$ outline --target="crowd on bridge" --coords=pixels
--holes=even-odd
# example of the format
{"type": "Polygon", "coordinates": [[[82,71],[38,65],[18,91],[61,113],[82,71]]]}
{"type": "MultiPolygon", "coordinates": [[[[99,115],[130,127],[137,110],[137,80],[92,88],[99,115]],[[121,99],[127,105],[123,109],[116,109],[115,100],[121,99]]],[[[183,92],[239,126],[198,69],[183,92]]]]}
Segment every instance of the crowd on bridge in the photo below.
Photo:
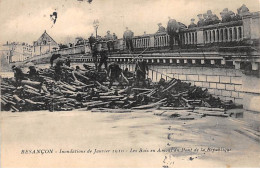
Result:
{"type": "MultiPolygon", "coordinates": [[[[167,33],[170,37],[169,43],[171,50],[173,47],[174,37],[180,47],[182,45],[181,40],[179,36],[184,29],[190,29],[198,27],[202,27],[216,24],[225,23],[229,22],[242,20],[243,13],[244,14],[245,14],[249,12],[249,10],[244,3],[242,6],[237,9],[237,13],[236,13],[232,11],[227,8],[224,8],[220,13],[221,18],[220,18],[210,10],[207,10],[207,12],[203,14],[199,14],[197,15],[198,19],[197,23],[196,23],[194,18],[191,19],[191,23],[187,26],[184,24],[175,20],[170,17],[168,17],[168,21],[166,29],[162,24],[163,23],[158,23],[158,29],[155,34],[156,38],[156,34],[165,33],[167,33]]],[[[96,52],[96,48],[95,48],[100,42],[104,42],[106,43],[108,52],[110,53],[115,50],[115,45],[118,39],[117,35],[115,33],[111,34],[110,35],[110,31],[107,31],[107,34],[103,37],[98,36],[94,37],[93,33],[88,39],[92,52],[96,52]]],[[[133,39],[134,37],[134,32],[132,31],[127,27],[123,35],[123,40],[127,50],[128,50],[133,53],[134,49],[133,39]]],[[[143,35],[143,36],[147,35],[145,31],[143,35]]],[[[96,57],[96,54],[94,53],[94,57],[96,57]]]]}

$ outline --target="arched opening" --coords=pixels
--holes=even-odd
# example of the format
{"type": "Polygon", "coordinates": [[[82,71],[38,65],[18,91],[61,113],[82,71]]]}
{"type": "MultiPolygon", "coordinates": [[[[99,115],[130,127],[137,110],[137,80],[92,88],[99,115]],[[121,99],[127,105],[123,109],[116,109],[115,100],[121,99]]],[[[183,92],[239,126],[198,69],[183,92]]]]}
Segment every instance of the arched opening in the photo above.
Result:
{"type": "Polygon", "coordinates": [[[209,33],[209,42],[210,44],[212,40],[211,39],[212,35],[210,30],[209,33]]]}
{"type": "Polygon", "coordinates": [[[216,30],[216,42],[220,41],[219,40],[219,30],[216,30]]]}
{"type": "Polygon", "coordinates": [[[238,29],[238,39],[241,39],[242,37],[242,28],[240,26],[238,29]]]}
{"type": "Polygon", "coordinates": [[[233,36],[232,33],[233,35],[232,29],[231,27],[229,30],[229,40],[232,41],[233,41],[233,36]]]}
{"type": "Polygon", "coordinates": [[[208,41],[208,37],[207,32],[208,31],[204,32],[204,39],[207,44],[208,41]]]}
{"type": "Polygon", "coordinates": [[[213,42],[215,42],[215,35],[216,37],[215,31],[213,31],[213,42]]]}
{"type": "Polygon", "coordinates": [[[226,29],[224,29],[224,41],[228,41],[228,30],[226,29]]]}
{"type": "Polygon", "coordinates": [[[237,40],[237,28],[234,28],[234,40],[237,40]]]}

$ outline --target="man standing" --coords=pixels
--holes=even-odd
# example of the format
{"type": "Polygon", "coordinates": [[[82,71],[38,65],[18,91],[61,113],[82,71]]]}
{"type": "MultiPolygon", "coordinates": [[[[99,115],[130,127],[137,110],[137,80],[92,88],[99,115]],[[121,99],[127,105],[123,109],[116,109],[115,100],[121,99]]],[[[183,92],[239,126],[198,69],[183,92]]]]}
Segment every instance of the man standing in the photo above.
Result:
{"type": "Polygon", "coordinates": [[[97,63],[98,65],[97,59],[98,51],[97,47],[97,43],[94,43],[92,53],[93,62],[94,62],[96,70],[97,70],[98,66],[97,63]]]}
{"type": "Polygon", "coordinates": [[[113,51],[115,51],[115,46],[118,39],[117,35],[114,33],[113,34],[113,51]]]}
{"type": "Polygon", "coordinates": [[[113,37],[110,33],[110,31],[107,31],[107,35],[105,36],[107,43],[108,50],[111,55],[111,48],[112,48],[114,52],[114,48],[113,37]]]}
{"type": "Polygon", "coordinates": [[[21,85],[21,81],[25,79],[25,76],[20,67],[16,67],[14,64],[12,67],[12,69],[14,72],[14,76],[16,81],[16,85],[20,86],[21,85]]]}
{"type": "Polygon", "coordinates": [[[92,33],[88,40],[89,40],[89,42],[91,50],[92,50],[93,45],[96,41],[95,37],[93,35],[93,33],[92,33]]]}
{"type": "Polygon", "coordinates": [[[69,56],[66,60],[65,65],[69,67],[70,67],[71,61],[69,56]]]}
{"type": "Polygon", "coordinates": [[[170,49],[173,49],[174,39],[174,37],[177,41],[179,46],[181,46],[180,40],[179,37],[179,31],[180,27],[178,23],[175,19],[171,19],[171,17],[168,17],[169,21],[168,22],[167,28],[167,32],[170,37],[170,49]]]}
{"type": "Polygon", "coordinates": [[[51,68],[52,66],[53,68],[53,64],[54,60],[61,57],[61,54],[53,54],[50,59],[51,68]]]}
{"type": "Polygon", "coordinates": [[[35,66],[29,66],[29,75],[28,75],[30,79],[37,80],[39,78],[39,74],[36,69],[35,66]]]}
{"type": "Polygon", "coordinates": [[[133,40],[134,34],[130,29],[129,31],[128,27],[126,27],[126,31],[124,32],[123,39],[126,43],[126,45],[127,49],[133,51],[134,50],[133,45],[132,38],[133,40]]]}
{"type": "Polygon", "coordinates": [[[187,27],[190,28],[188,29],[193,28],[198,26],[194,23],[195,19],[192,18],[191,20],[191,24],[187,27]]]}
{"type": "Polygon", "coordinates": [[[101,59],[100,57],[100,62],[98,68],[99,72],[100,71],[103,64],[104,64],[106,71],[107,69],[107,62],[108,56],[106,52],[102,46],[100,53],[101,59]]]}
{"type": "Polygon", "coordinates": [[[115,80],[117,80],[119,83],[120,85],[121,83],[119,79],[120,76],[122,72],[122,70],[116,62],[113,62],[113,63],[109,65],[108,75],[110,79],[110,82],[109,87],[110,89],[112,85],[115,80]]]}
{"type": "Polygon", "coordinates": [[[230,22],[231,21],[231,17],[230,14],[231,14],[228,9],[229,8],[227,8],[223,9],[223,10],[220,14],[222,19],[222,23],[230,22]]]}
{"type": "Polygon", "coordinates": [[[146,61],[142,60],[140,56],[138,60],[137,60],[135,69],[136,75],[136,84],[139,85],[140,80],[142,83],[142,85],[145,85],[146,74],[147,74],[149,69],[148,68],[146,61]]]}
{"type": "Polygon", "coordinates": [[[198,27],[200,27],[204,26],[204,20],[202,16],[202,14],[198,14],[197,17],[198,15],[199,20],[197,24],[198,27]]]}
{"type": "Polygon", "coordinates": [[[165,27],[163,27],[161,23],[159,23],[157,24],[159,28],[158,29],[157,33],[164,33],[166,31],[165,27]]]}

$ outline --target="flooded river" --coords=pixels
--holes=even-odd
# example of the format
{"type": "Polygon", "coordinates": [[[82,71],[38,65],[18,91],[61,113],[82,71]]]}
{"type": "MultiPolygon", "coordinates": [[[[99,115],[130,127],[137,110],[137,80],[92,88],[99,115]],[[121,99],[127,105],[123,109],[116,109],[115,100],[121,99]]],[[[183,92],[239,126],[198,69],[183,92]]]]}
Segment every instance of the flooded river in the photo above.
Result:
{"type": "MultiPolygon", "coordinates": [[[[85,111],[53,112],[46,111],[38,112],[25,112],[21,113],[1,112],[1,166],[4,167],[260,167],[260,144],[256,134],[259,132],[259,122],[249,120],[245,121],[247,117],[241,118],[230,118],[211,117],[195,118],[195,120],[178,120],[167,117],[157,116],[149,111],[137,111],[129,113],[109,113],[85,111]]],[[[259,114],[247,112],[243,114],[247,116],[259,118],[259,114]]]]}

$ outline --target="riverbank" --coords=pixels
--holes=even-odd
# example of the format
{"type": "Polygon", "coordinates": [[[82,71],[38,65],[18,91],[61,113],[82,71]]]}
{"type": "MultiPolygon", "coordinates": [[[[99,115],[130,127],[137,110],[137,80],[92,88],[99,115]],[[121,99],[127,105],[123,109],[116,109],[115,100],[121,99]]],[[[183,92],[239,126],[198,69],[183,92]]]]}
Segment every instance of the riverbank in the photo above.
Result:
{"type": "MultiPolygon", "coordinates": [[[[41,111],[19,113],[1,112],[1,167],[260,167],[259,149],[259,141],[245,134],[247,125],[243,124],[248,115],[248,111],[244,113],[244,118],[237,118],[205,117],[193,120],[176,120],[168,117],[156,116],[147,111],[139,111],[128,113],[105,113],[86,111],[52,112],[41,111]],[[60,151],[77,151],[83,153],[60,153],[60,151]],[[32,150],[42,150],[38,153],[33,153],[32,150]],[[25,150],[32,151],[25,153],[25,150]]],[[[249,130],[259,130],[259,123],[255,123],[255,127],[249,130]]],[[[253,117],[259,118],[259,114],[249,112],[255,116],[253,117]]]]}

